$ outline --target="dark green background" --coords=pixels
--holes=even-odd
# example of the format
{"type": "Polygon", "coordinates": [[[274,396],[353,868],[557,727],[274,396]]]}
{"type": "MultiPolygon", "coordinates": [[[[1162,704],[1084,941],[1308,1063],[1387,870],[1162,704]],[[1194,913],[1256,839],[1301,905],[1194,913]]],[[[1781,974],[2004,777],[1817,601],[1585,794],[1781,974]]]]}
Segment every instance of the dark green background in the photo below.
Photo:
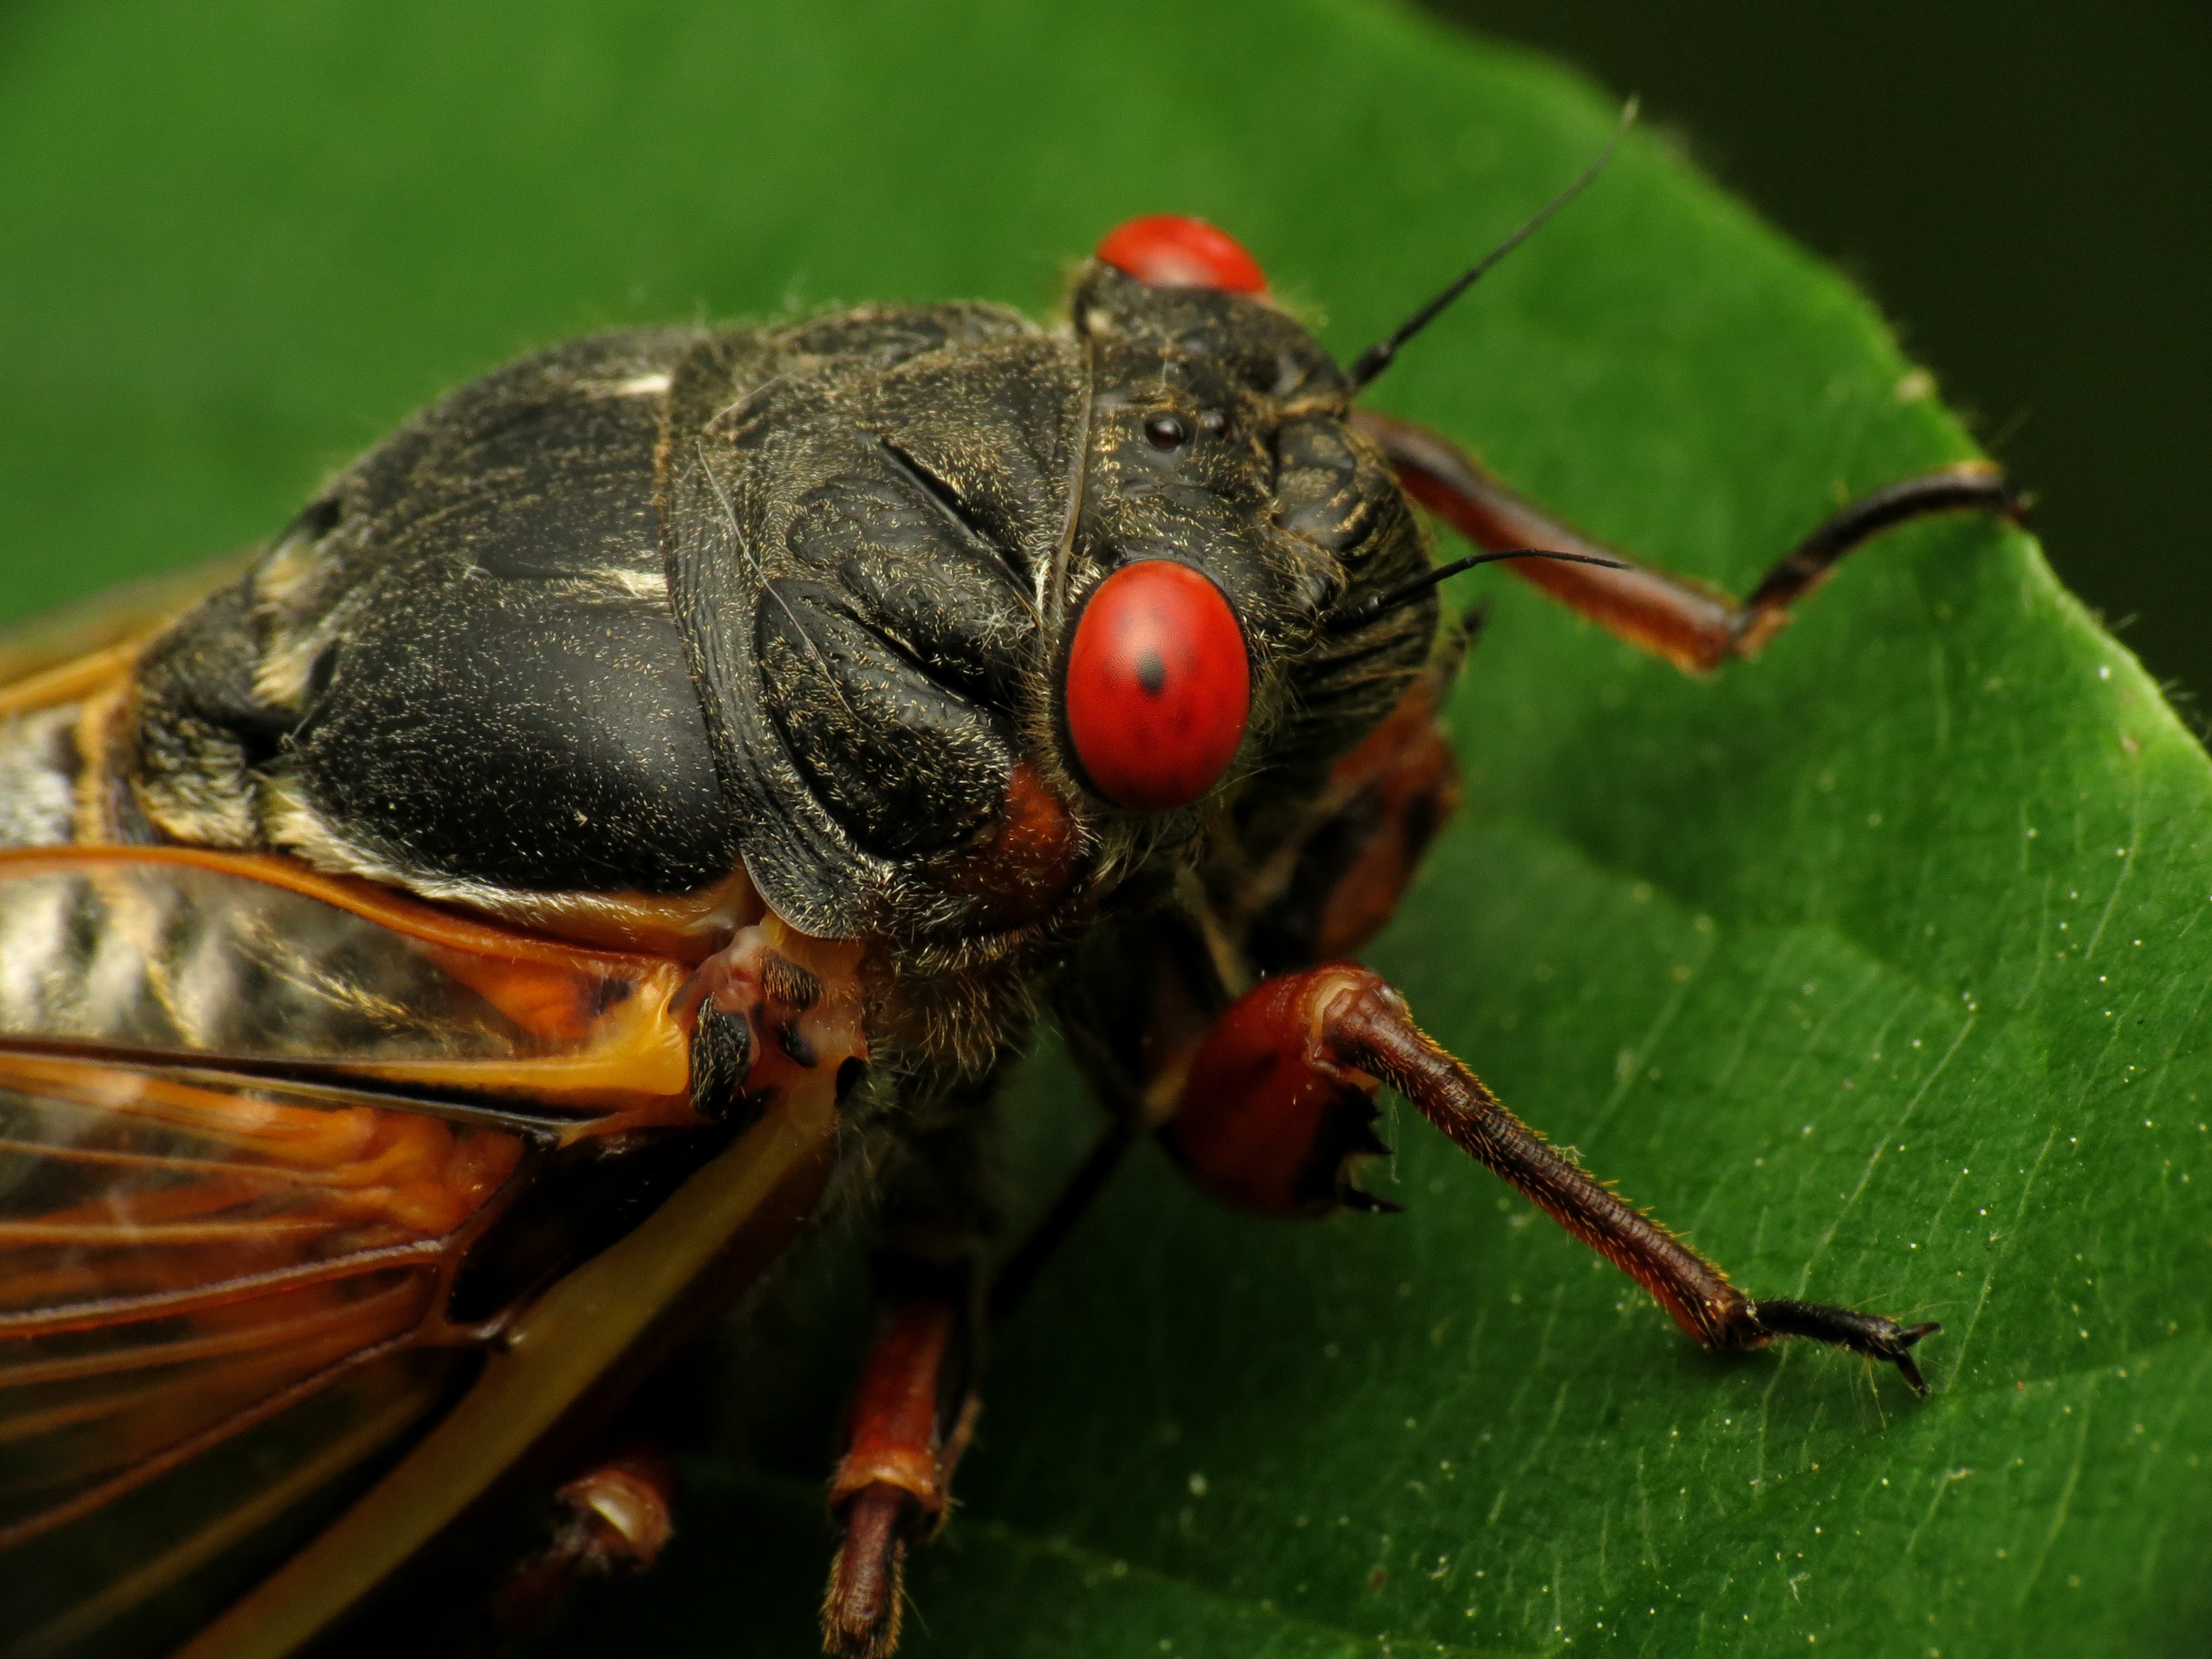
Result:
{"type": "Polygon", "coordinates": [[[2096,5],[1978,0],[1432,0],[1437,11],[1574,60],[1620,94],[1640,91],[1650,119],[1680,137],[1699,164],[1867,288],[1952,403],[2039,500],[2036,523],[2057,570],[2160,678],[2181,682],[2192,721],[2212,691],[2212,536],[2204,484],[2212,465],[2212,15],[2200,0],[2110,0],[2096,5]]]}

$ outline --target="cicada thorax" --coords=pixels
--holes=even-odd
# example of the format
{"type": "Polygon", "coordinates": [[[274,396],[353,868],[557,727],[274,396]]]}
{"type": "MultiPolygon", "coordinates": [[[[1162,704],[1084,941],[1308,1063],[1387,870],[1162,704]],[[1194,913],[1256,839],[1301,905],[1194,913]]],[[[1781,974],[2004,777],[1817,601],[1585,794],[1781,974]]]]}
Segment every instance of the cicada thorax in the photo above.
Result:
{"type": "Polygon", "coordinates": [[[943,307],[926,313],[850,313],[734,349],[696,354],[678,374],[662,463],[672,594],[731,807],[746,826],[745,860],[772,904],[799,924],[823,935],[933,942],[950,960],[976,957],[991,935],[1043,921],[1076,884],[1081,840],[1072,804],[1043,786],[1025,738],[1041,671],[1039,593],[1060,540],[1081,404],[1070,346],[1005,312],[943,307]]]}
{"type": "Polygon", "coordinates": [[[1249,291],[1160,288],[1099,264],[1077,286],[1070,335],[1043,335],[1011,314],[975,307],[848,313],[696,349],[676,374],[660,462],[672,592],[725,788],[747,823],[746,861],[772,905],[816,932],[928,943],[944,964],[978,961],[995,933],[1087,915],[1098,882],[1159,846],[1191,842],[1197,823],[1247,778],[1330,761],[1387,713],[1423,660],[1434,607],[1414,605],[1351,636],[1327,625],[1339,603],[1421,568],[1423,538],[1381,457],[1348,427],[1349,386],[1303,327],[1249,291]],[[1192,647],[1174,665],[1153,664],[1142,644],[1093,651],[1117,597],[1127,626],[1168,611],[1160,647],[1192,647]],[[1148,729],[1154,665],[1175,678],[1148,729]]]}

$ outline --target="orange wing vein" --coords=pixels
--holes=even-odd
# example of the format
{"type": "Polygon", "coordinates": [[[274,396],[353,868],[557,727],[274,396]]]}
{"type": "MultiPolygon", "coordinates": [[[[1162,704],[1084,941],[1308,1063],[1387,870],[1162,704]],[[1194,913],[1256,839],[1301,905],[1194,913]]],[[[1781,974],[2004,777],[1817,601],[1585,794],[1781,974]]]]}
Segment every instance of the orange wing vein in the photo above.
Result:
{"type": "Polygon", "coordinates": [[[468,1249],[561,1146],[617,1132],[698,1127],[689,1098],[688,1036],[669,1006],[689,968],[658,957],[589,951],[485,925],[282,860],[175,849],[93,848],[0,853],[0,1650],[140,1651],[190,1628],[276,1559],[275,1522],[331,1510],[466,1382],[485,1332],[447,1320],[448,1293],[468,1249]]]}

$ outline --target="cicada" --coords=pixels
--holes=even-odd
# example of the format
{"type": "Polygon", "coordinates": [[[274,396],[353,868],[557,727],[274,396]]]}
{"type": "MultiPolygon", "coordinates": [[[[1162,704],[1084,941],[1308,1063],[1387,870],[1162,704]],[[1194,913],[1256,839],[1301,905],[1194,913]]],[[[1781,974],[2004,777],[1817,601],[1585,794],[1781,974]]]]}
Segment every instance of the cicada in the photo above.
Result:
{"type": "Polygon", "coordinates": [[[1600,547],[1509,491],[1449,439],[1360,407],[1358,395],[1436,305],[1347,371],[1276,303],[1249,253],[1200,221],[1162,216],[1120,227],[1078,274],[1060,327],[987,303],[861,307],[773,326],[621,331],[544,351],[451,393],[341,472],[263,550],[182,611],[17,655],[0,708],[0,1613],[8,1654],[281,1655],[314,1639],[544,1447],[574,1456],[543,1549],[484,1604],[511,1627],[589,1571],[647,1562],[671,1523],[665,1463],[593,1438],[624,1390],[703,1320],[741,1300],[818,1217],[865,1217],[881,1313],[827,1490],[840,1528],[823,1617],[830,1653],[884,1656],[896,1644],[903,1552],[939,1527],[976,1405],[977,1353],[1129,1146],[1155,1135],[1201,1188],[1281,1217],[1390,1208],[1359,1184],[1384,1086],[1651,1294],[1697,1342],[1744,1350],[1802,1335],[1892,1364],[1919,1390],[1912,1347],[1936,1327],[1748,1292],[1515,1116],[1352,956],[1388,917],[1457,789],[1437,712],[1470,641],[1438,600],[1431,514],[1613,633],[1698,672],[1755,652],[1847,550],[1915,514],[2015,506],[1993,471],[1969,465],[1905,481],[1820,524],[1743,604],[1600,547]],[[1099,1146],[1028,1238],[1002,1238],[988,1169],[994,1085],[1048,1007],[1104,1109],[1099,1146]]]}

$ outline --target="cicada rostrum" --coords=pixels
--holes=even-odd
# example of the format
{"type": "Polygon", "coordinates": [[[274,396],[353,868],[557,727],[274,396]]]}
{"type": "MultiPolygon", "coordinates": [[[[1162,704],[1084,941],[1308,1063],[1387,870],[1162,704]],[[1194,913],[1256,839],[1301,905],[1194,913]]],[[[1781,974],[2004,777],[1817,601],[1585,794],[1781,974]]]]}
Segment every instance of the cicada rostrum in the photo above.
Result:
{"type": "Polygon", "coordinates": [[[823,1616],[831,1653],[882,1656],[896,1643],[902,1552],[939,1524],[975,1408],[978,1337],[1018,1299],[1127,1146],[1156,1135],[1200,1185],[1247,1209],[1287,1217],[1389,1207],[1359,1184],[1383,1086],[1648,1291],[1698,1343],[1741,1349],[1802,1335],[1893,1364],[1918,1389],[1912,1346],[1936,1327],[1748,1293],[1517,1119],[1352,955],[1387,918],[1456,787],[1435,710],[1469,642],[1440,612],[1427,510],[1559,599],[1622,637],[1698,671],[1755,651],[1844,552],[1915,514],[2014,505],[1994,472],[1969,465],[1905,481],[1831,518],[1743,604],[1601,549],[1506,490],[1449,439],[1358,407],[1358,395],[1434,306],[1347,372],[1283,310],[1242,248],[1195,220],[1124,224],[1080,272],[1058,329],[990,304],[858,307],[773,327],[623,331],[538,354],[452,393],[343,471],[252,562],[179,613],[15,657],[0,720],[0,1616],[9,1654],[281,1655],[317,1639],[538,1448],[573,1451],[546,1546],[483,1604],[487,1628],[523,1623],[580,1573],[647,1560],[669,1527],[665,1472],[648,1452],[589,1453],[618,1395],[702,1318],[741,1297],[811,1218],[839,1209],[872,1218],[880,1322],[828,1489],[841,1534],[823,1616]],[[1105,1109],[1099,1147],[1028,1239],[1001,1240],[985,1178],[993,1083],[1049,1006],[1105,1109]]]}

